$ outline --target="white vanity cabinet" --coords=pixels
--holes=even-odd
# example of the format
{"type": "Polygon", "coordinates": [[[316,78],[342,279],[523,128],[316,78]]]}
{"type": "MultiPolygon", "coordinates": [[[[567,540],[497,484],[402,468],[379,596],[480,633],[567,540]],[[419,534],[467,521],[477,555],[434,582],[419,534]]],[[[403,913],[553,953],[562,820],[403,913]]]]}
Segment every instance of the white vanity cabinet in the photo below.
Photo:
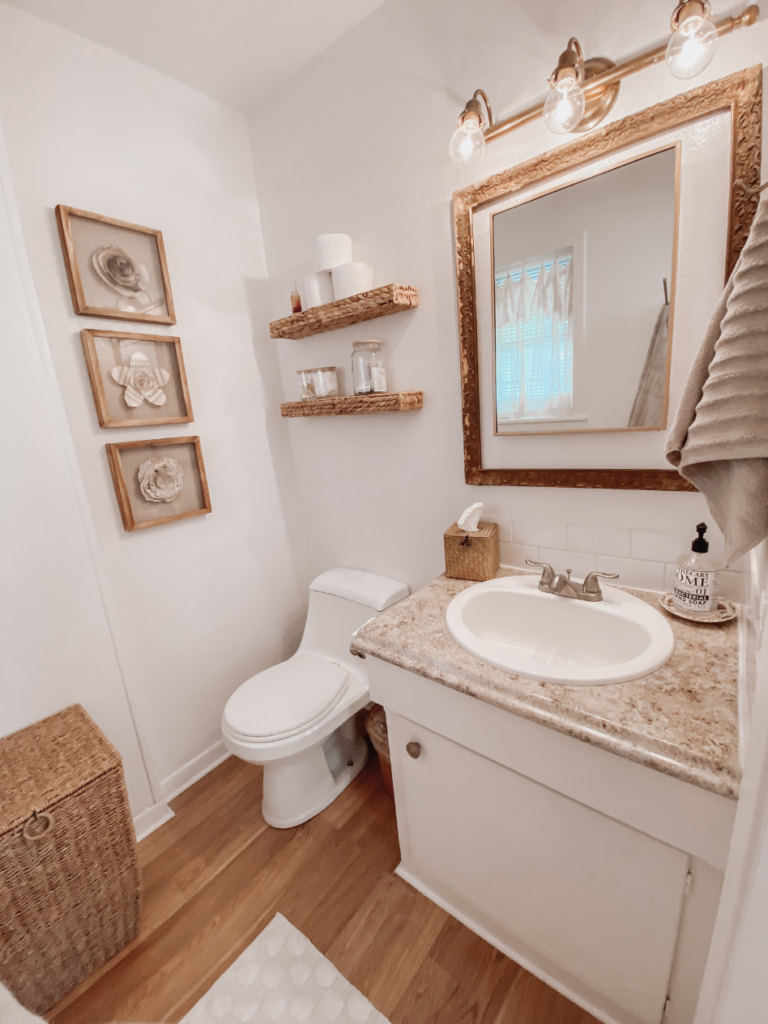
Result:
{"type": "Polygon", "coordinates": [[[369,656],[370,695],[386,707],[402,860],[397,873],[504,952],[606,1022],[621,1024],[690,1024],[711,936],[736,803],[602,750],[369,656]]]}

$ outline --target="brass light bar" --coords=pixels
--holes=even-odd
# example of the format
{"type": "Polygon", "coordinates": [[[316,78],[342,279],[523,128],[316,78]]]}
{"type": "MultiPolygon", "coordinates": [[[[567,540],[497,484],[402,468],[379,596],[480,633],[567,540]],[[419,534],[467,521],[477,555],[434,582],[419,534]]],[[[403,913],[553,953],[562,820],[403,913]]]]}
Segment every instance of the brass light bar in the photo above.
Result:
{"type": "MultiPolygon", "coordinates": [[[[585,80],[582,87],[586,98],[601,92],[628,76],[664,60],[667,47],[667,41],[659,46],[585,80]]],[[[486,141],[490,141],[516,129],[534,120],[542,115],[545,101],[541,101],[517,114],[498,122],[491,124],[482,132],[486,141]]],[[[759,5],[751,4],[738,16],[727,16],[713,23],[719,36],[726,35],[741,28],[746,28],[756,23],[760,13],[759,5]]]]}

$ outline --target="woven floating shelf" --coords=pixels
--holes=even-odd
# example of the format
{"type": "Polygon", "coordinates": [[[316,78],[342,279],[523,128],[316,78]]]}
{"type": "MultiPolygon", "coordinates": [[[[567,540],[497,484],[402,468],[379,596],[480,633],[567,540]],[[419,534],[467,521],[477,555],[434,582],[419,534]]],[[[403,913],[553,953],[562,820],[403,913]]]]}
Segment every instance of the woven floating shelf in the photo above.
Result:
{"type": "Polygon", "coordinates": [[[397,412],[421,409],[423,405],[423,392],[411,390],[397,393],[390,393],[367,396],[351,396],[309,400],[281,404],[281,416],[286,417],[294,417],[356,415],[383,412],[397,412]]]}
{"type": "Polygon", "coordinates": [[[391,284],[319,306],[270,323],[270,334],[272,338],[298,339],[352,325],[376,318],[390,315],[418,305],[418,292],[415,287],[391,284]]]}

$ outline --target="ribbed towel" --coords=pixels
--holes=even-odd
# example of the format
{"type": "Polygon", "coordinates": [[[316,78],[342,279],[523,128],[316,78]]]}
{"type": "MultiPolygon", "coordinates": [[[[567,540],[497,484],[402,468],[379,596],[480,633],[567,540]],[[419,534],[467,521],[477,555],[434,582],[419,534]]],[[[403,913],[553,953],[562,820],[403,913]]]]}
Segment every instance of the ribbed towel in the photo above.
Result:
{"type": "Polygon", "coordinates": [[[713,516],[724,535],[727,565],[768,536],[768,195],[764,192],[746,244],[712,318],[684,390],[677,416],[667,438],[666,456],[705,496],[713,516]]]}

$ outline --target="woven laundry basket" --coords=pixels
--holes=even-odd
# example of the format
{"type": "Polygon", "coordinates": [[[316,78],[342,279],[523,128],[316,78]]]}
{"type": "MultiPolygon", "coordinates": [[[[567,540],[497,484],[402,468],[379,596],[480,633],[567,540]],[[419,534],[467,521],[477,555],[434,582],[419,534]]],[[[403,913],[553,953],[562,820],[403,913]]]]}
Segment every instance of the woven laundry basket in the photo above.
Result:
{"type": "Polygon", "coordinates": [[[480,581],[493,579],[499,567],[499,555],[498,524],[480,520],[477,532],[469,533],[454,523],[444,534],[446,577],[480,581]]]}
{"type": "Polygon", "coordinates": [[[42,1014],[137,935],[139,922],[140,888],[135,839],[120,757],[79,704],[0,740],[0,979],[27,1009],[42,1014]]]}
{"type": "Polygon", "coordinates": [[[380,768],[385,789],[394,797],[394,792],[391,759],[385,710],[381,704],[375,704],[367,715],[366,722],[367,731],[379,759],[380,768]]]}

